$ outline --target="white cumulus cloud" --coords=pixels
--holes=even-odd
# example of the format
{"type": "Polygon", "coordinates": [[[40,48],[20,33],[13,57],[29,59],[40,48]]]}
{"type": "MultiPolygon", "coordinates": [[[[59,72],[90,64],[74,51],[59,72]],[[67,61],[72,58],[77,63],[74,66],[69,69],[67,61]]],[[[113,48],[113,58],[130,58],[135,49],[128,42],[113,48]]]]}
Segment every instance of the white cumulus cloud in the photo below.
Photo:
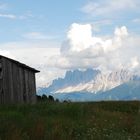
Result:
{"type": "Polygon", "coordinates": [[[113,34],[109,37],[97,37],[95,36],[93,31],[94,31],[93,27],[89,24],[83,24],[73,23],[70,27],[69,31],[67,33],[67,38],[62,44],[61,51],[61,55],[57,56],[54,57],[56,58],[51,59],[53,64],[57,67],[61,69],[69,69],[84,68],[82,69],[89,68],[97,68],[108,71],[124,68],[131,70],[138,70],[139,65],[140,53],[139,55],[140,49],[140,37],[129,34],[127,28],[124,26],[120,27],[116,27],[113,34]]]}
{"type": "MultiPolygon", "coordinates": [[[[115,28],[113,33],[109,36],[94,36],[94,26],[89,24],[83,24],[73,23],[70,27],[67,33],[66,40],[62,44],[60,49],[60,43],[54,43],[43,40],[30,40],[23,42],[14,42],[10,43],[0,44],[0,54],[17,60],[35,68],[41,71],[37,76],[37,87],[42,85],[46,85],[47,82],[49,82],[58,77],[64,76],[66,70],[94,68],[100,69],[105,72],[112,71],[120,69],[128,69],[134,72],[140,73],[140,36],[129,33],[127,27],[124,26],[115,28]]],[[[40,36],[40,34],[34,33],[30,35],[40,36]]]]}

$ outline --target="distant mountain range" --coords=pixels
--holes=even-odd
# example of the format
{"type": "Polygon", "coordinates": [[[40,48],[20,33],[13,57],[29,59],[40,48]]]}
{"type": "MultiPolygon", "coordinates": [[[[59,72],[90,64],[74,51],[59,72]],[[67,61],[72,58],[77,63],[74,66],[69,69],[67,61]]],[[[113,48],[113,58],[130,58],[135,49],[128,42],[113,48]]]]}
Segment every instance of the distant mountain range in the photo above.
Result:
{"type": "Polygon", "coordinates": [[[54,97],[62,100],[83,101],[89,101],[110,100],[139,100],[140,98],[140,77],[137,75],[135,75],[128,71],[123,69],[116,71],[110,73],[104,74],[99,70],[92,69],[88,69],[84,71],[77,70],[69,71],[67,71],[64,78],[60,78],[53,80],[52,84],[50,86],[46,87],[42,87],[38,88],[38,94],[42,95],[43,94],[49,95],[53,95],[54,97]]]}

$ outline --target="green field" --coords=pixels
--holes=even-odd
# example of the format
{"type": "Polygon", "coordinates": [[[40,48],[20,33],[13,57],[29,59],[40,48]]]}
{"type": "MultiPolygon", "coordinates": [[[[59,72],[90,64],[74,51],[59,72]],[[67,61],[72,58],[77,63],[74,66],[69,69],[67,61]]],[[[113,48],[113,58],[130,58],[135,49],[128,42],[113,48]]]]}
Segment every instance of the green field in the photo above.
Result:
{"type": "Polygon", "coordinates": [[[35,105],[6,105],[0,106],[0,140],[140,140],[140,102],[136,101],[131,102],[100,102],[78,103],[70,103],[48,102],[39,103],[35,105]]]}

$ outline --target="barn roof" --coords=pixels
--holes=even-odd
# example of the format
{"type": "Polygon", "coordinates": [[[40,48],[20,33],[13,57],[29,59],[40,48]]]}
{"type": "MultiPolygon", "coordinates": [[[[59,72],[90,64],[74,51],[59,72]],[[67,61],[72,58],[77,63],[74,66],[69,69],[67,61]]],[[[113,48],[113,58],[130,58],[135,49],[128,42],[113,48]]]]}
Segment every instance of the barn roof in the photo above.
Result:
{"type": "Polygon", "coordinates": [[[0,55],[0,58],[4,58],[9,60],[13,62],[14,63],[15,63],[21,67],[28,69],[36,73],[39,72],[41,72],[31,67],[26,65],[27,64],[20,63],[20,62],[10,58],[0,55]]]}

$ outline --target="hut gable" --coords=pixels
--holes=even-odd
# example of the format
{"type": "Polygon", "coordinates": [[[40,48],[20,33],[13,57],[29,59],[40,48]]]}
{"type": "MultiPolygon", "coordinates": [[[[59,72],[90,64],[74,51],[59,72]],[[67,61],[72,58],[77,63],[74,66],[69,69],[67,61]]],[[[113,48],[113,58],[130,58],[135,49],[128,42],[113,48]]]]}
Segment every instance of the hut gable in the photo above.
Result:
{"type": "Polygon", "coordinates": [[[18,103],[35,103],[36,101],[36,90],[35,77],[35,73],[39,72],[39,71],[26,65],[14,60],[0,55],[0,104],[18,103]]]}

